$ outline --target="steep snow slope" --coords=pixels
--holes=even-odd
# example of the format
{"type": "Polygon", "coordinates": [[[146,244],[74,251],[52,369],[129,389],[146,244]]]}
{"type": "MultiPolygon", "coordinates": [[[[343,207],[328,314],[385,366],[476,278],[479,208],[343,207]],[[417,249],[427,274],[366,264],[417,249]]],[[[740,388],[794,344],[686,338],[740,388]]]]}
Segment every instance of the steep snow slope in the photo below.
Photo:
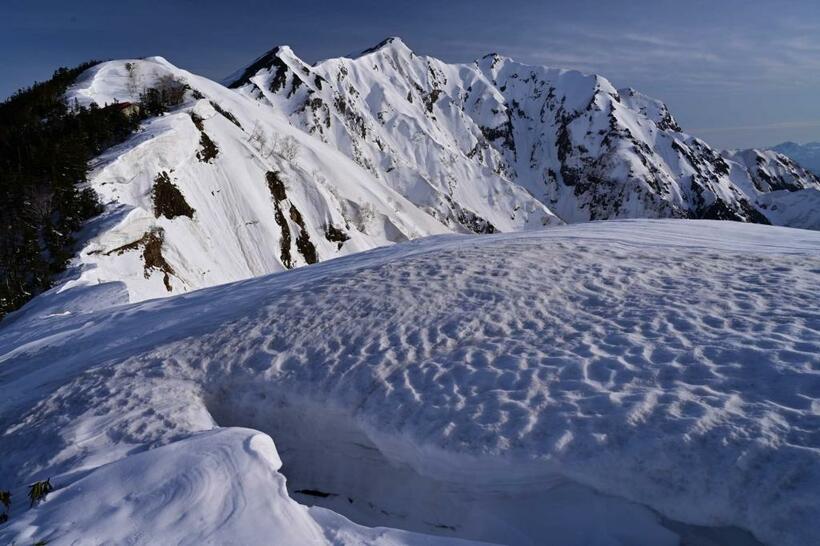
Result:
{"type": "Polygon", "coordinates": [[[768,545],[817,544],[820,500],[820,299],[820,233],[739,223],[641,220],[579,224],[523,234],[436,237],[357,254],[309,267],[169,298],[103,310],[65,313],[58,299],[38,298],[44,313],[19,315],[0,331],[0,487],[13,489],[11,520],[0,528],[0,542],[46,540],[62,545],[84,537],[149,545],[188,536],[191,543],[230,543],[255,534],[252,543],[406,543],[420,536],[359,528],[328,510],[300,508],[284,495],[281,475],[287,476],[291,498],[321,504],[362,523],[463,538],[515,544],[679,544],[758,544],[743,528],[768,545]],[[50,477],[58,490],[34,510],[23,501],[26,484],[50,477]],[[276,452],[265,432],[275,440],[284,464],[279,475],[276,452]]]}
{"type": "Polygon", "coordinates": [[[505,187],[491,195],[475,193],[447,199],[459,220],[442,217],[433,205],[407,199],[414,190],[402,187],[397,191],[329,145],[292,126],[284,115],[211,81],[175,67],[160,57],[105,62],[87,71],[67,93],[69,103],[92,104],[135,103],[147,88],[161,86],[170,79],[189,87],[184,103],[167,115],[147,121],[137,135],[100,157],[89,182],[107,205],[106,217],[95,223],[69,277],[59,290],[113,282],[123,283],[117,301],[138,301],[256,276],[427,235],[450,232],[530,229],[562,223],[543,205],[518,188],[505,187]],[[482,210],[480,220],[471,208],[482,210]]]}
{"type": "MultiPolygon", "coordinates": [[[[232,87],[240,86],[243,95],[255,98],[290,116],[295,124],[341,150],[373,174],[417,204],[429,210],[445,224],[479,232],[509,231],[555,223],[553,216],[544,214],[544,206],[522,188],[500,175],[501,165],[493,161],[483,163],[466,160],[473,147],[453,146],[451,134],[441,127],[433,109],[434,99],[396,77],[409,70],[413,77],[427,77],[417,63],[409,62],[411,53],[403,45],[392,48],[403,55],[382,59],[390,70],[373,65],[372,70],[358,70],[362,65],[343,59],[328,60],[316,67],[309,67],[287,47],[276,48],[259,59],[230,82],[232,87]]],[[[442,124],[464,133],[468,140],[472,138],[461,112],[453,109],[438,114],[442,124]]]]}
{"type": "Polygon", "coordinates": [[[329,146],[290,126],[284,117],[213,82],[177,68],[160,58],[102,63],[87,72],[67,93],[69,102],[89,103],[137,102],[140,93],[169,77],[190,87],[183,105],[165,116],[149,120],[136,136],[102,156],[90,178],[90,184],[108,205],[107,216],[97,224],[76,263],[79,276],[59,289],[109,282],[122,282],[126,290],[119,297],[136,301],[247,278],[413,238],[451,230],[329,146]]]}
{"type": "MultiPolygon", "coordinates": [[[[602,76],[521,64],[493,53],[471,64],[447,64],[434,58],[416,55],[399,38],[391,38],[353,58],[330,59],[309,67],[287,47],[275,48],[224,83],[288,116],[294,124],[334,145],[415,203],[434,208],[445,223],[456,221],[472,226],[488,225],[490,211],[513,208],[510,221],[496,227],[505,230],[530,220],[532,205],[515,204],[521,188],[568,222],[615,218],[652,217],[706,218],[778,223],[789,221],[789,215],[772,215],[744,190],[752,181],[745,165],[682,132],[664,104],[630,89],[616,89],[602,76]],[[453,203],[466,203],[479,217],[462,218],[453,203]]],[[[803,177],[789,182],[799,187],[819,187],[816,180],[803,177]]]]}

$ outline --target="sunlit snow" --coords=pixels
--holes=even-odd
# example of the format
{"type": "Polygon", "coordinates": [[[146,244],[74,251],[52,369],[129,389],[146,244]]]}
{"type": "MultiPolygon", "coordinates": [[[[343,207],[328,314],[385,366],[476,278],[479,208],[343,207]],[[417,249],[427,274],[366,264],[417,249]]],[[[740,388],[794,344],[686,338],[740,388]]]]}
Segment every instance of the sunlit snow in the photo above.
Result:
{"type": "MultiPolygon", "coordinates": [[[[439,236],[348,256],[309,267],[158,300],[88,311],[55,290],[7,320],[0,333],[0,486],[12,489],[11,520],[0,529],[0,542],[66,544],[444,544],[456,539],[517,544],[679,544],[808,544],[816,542],[820,505],[820,386],[816,371],[820,363],[820,232],[726,222],[637,220],[581,224],[522,234],[439,236]],[[26,485],[48,477],[56,489],[33,510],[25,503],[26,485]]],[[[75,289],[94,302],[111,296],[107,284],[75,289]]]]}

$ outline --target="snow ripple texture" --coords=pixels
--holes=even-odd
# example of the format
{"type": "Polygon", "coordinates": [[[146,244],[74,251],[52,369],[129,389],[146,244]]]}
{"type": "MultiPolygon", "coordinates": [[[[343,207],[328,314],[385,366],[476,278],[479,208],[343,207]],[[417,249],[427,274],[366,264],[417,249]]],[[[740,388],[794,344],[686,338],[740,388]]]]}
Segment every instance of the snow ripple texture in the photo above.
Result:
{"type": "Polygon", "coordinates": [[[820,234],[801,230],[705,221],[620,221],[560,227],[536,233],[479,237],[449,236],[416,241],[286,273],[102,312],[54,317],[22,316],[0,331],[0,432],[0,474],[22,482],[51,473],[67,476],[142,449],[166,444],[215,426],[208,409],[221,405],[251,406],[276,418],[277,398],[298,397],[356,422],[387,459],[425,477],[484,490],[503,487],[515,492],[554,475],[654,509],[665,517],[696,525],[741,527],[766,544],[817,544],[820,513],[820,234]]]}

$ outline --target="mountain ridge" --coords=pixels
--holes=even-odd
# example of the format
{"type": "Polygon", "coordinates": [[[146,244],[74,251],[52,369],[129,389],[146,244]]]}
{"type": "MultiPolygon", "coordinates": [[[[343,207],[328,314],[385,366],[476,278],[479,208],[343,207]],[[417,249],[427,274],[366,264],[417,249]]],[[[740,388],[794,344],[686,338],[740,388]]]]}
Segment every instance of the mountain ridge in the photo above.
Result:
{"type": "Polygon", "coordinates": [[[683,131],[664,103],[593,74],[524,65],[495,53],[463,65],[417,55],[396,37],[356,55],[307,64],[287,45],[273,48],[238,71],[223,85],[175,66],[162,57],[115,60],[56,74],[46,102],[68,120],[112,118],[85,131],[62,130],[54,148],[88,136],[97,147],[67,158],[77,170],[57,189],[94,194],[103,211],[64,234],[78,252],[56,283],[0,322],[0,541],[8,543],[186,544],[275,542],[284,546],[452,546],[565,544],[795,546],[814,543],[820,514],[820,328],[817,281],[820,270],[820,180],[781,154],[764,150],[719,151],[683,131]]]}
{"type": "MultiPolygon", "coordinates": [[[[630,88],[616,89],[604,77],[571,70],[524,65],[497,54],[488,54],[471,64],[447,64],[430,57],[416,55],[399,38],[388,38],[359,56],[330,59],[307,65],[290,50],[276,61],[276,68],[261,68],[252,80],[235,86],[250,97],[287,113],[292,123],[331,142],[354,159],[399,187],[408,183],[377,165],[381,162],[411,163],[405,153],[382,149],[390,135],[378,128],[390,114],[406,120],[428,140],[443,144],[434,163],[441,163],[451,150],[466,155],[489,154],[476,161],[525,189],[567,222],[624,217],[687,217],[782,223],[782,218],[769,218],[759,190],[754,189],[753,176],[742,176],[747,166],[733,163],[734,158],[710,147],[703,141],[684,133],[665,105],[630,88]],[[399,103],[403,97],[425,107],[411,115],[399,103]],[[493,106],[480,112],[463,102],[468,99],[493,106]],[[467,123],[439,119],[447,114],[471,117],[467,123]],[[509,92],[523,80],[535,83],[523,92],[509,92]],[[544,103],[555,92],[559,93],[545,118],[544,103]],[[538,138],[530,139],[526,135],[544,129],[545,125],[553,125],[538,138]],[[529,151],[530,166],[522,159],[519,148],[529,151]],[[425,126],[424,111],[436,127],[425,126]],[[484,93],[475,93],[472,84],[483,86],[484,93]],[[461,112],[446,112],[454,103],[461,112]],[[350,70],[356,74],[342,84],[350,70]],[[635,201],[643,193],[643,204],[635,201]],[[614,178],[610,173],[624,171],[614,178]]],[[[439,169],[430,164],[416,167],[412,174],[436,186],[439,169]]],[[[820,187],[816,178],[804,176],[796,190],[820,187]]]]}
{"type": "Polygon", "coordinates": [[[66,103],[82,106],[119,104],[138,109],[143,94],[168,85],[181,100],[171,111],[142,120],[138,133],[96,159],[87,186],[101,197],[107,212],[87,230],[68,273],[61,275],[55,291],[102,285],[121,286],[115,301],[136,301],[174,294],[305,265],[388,244],[441,233],[487,233],[530,230],[567,223],[624,218],[695,218],[733,220],[820,229],[820,181],[779,154],[764,151],[720,152],[683,131],[666,105],[631,88],[616,89],[605,77],[572,70],[524,65],[494,52],[467,64],[452,64],[414,53],[399,37],[391,37],[357,54],[307,64],[288,46],[275,46],[219,83],[178,68],[160,56],[103,62],[83,72],[65,94],[66,103]],[[178,212],[168,212],[156,199],[170,199],[178,212]]]}

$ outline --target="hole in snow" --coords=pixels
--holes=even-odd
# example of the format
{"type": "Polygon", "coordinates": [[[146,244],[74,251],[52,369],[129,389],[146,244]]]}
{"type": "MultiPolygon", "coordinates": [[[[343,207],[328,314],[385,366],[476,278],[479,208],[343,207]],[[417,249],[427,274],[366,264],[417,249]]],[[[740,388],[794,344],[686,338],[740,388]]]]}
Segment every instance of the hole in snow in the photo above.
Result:
{"type": "Polygon", "coordinates": [[[398,443],[388,448],[377,446],[350,414],[292,396],[273,396],[269,385],[249,386],[223,389],[209,398],[209,409],[219,425],[249,427],[265,432],[273,438],[283,463],[281,471],[287,478],[289,495],[302,504],[323,506],[367,527],[384,526],[425,533],[507,544],[532,545],[550,543],[568,545],[620,544],[639,545],[703,545],[760,546],[751,534],[736,528],[700,527],[667,520],[648,508],[619,498],[600,494],[589,488],[559,477],[520,472],[511,464],[505,472],[487,468],[470,470],[468,460],[460,469],[457,461],[432,461],[436,467],[452,470],[451,479],[436,479],[420,474],[404,462],[398,443]]]}

